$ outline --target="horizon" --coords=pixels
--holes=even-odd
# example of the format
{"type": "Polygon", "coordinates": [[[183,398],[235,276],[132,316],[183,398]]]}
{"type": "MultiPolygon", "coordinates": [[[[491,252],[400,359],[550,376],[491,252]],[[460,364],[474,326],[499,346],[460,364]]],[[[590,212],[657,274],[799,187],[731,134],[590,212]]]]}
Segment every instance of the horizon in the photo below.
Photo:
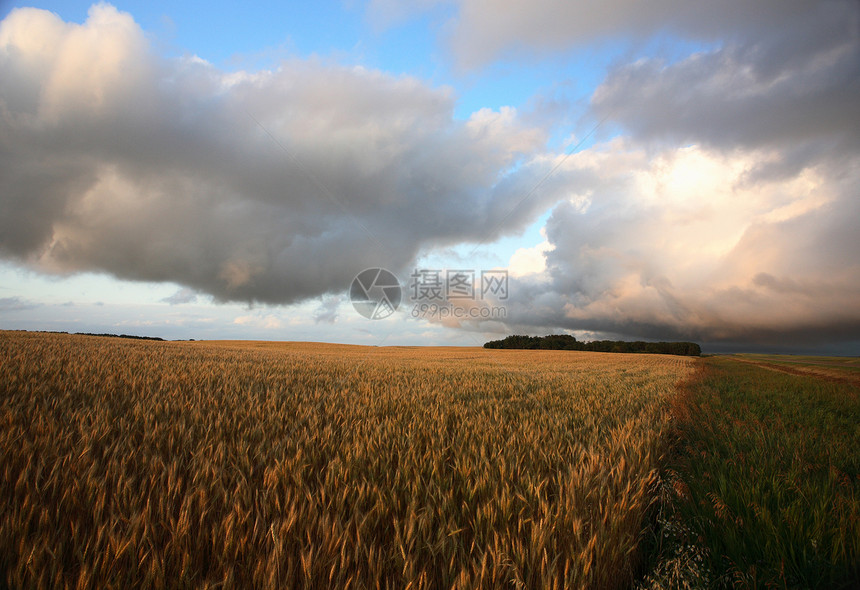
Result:
{"type": "MultiPolygon", "coordinates": [[[[348,346],[378,348],[465,348],[486,349],[482,344],[431,344],[427,345],[417,344],[357,344],[334,341],[308,340],[234,339],[230,338],[187,338],[169,339],[154,335],[141,334],[74,332],[61,331],[16,329],[8,330],[0,328],[0,332],[4,331],[40,334],[60,334],[78,336],[102,337],[160,342],[211,342],[222,343],[226,342],[276,344],[323,344],[339,346],[348,346]]],[[[719,350],[707,350],[703,348],[700,356],[745,355],[814,357],[829,358],[860,358],[860,354],[841,354],[837,352],[830,354],[823,354],[812,350],[808,352],[780,352],[769,349],[735,350],[730,347],[725,347],[719,350]]],[[[615,352],[571,350],[570,352],[578,352],[600,354],[620,354],[615,352]]],[[[530,350],[513,348],[487,349],[488,350],[530,350]]],[[[629,352],[621,354],[646,354],[639,352],[629,352]]],[[[646,353],[650,354],[668,354],[666,353],[646,353]]],[[[645,342],[659,342],[654,340],[645,342]]],[[[591,341],[577,341],[587,343],[591,341]]]]}
{"type": "Polygon", "coordinates": [[[168,340],[302,341],[379,346],[475,346],[510,335],[571,334],[578,340],[692,341],[709,354],[756,352],[860,356],[860,129],[845,122],[860,118],[860,6],[849,0],[710,3],[618,0],[596,7],[557,0],[513,1],[501,12],[482,0],[431,0],[427,2],[332,0],[313,4],[210,5],[206,10],[170,2],[4,2],[0,8],[0,283],[0,329],[78,333],[148,334],[168,340]]]}

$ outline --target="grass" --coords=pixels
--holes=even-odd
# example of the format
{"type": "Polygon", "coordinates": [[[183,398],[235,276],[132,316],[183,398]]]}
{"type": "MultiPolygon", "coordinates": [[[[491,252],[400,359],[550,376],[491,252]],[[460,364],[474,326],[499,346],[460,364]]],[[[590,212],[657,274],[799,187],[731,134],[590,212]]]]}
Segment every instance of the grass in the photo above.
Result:
{"type": "Polygon", "coordinates": [[[818,366],[836,368],[848,371],[856,371],[860,370],[860,357],[830,357],[799,355],[745,354],[737,355],[739,358],[757,361],[797,365],[818,366]]]}
{"type": "Polygon", "coordinates": [[[661,575],[666,578],[673,568],[683,571],[680,576],[689,587],[794,588],[856,588],[860,584],[860,390],[851,384],[777,372],[730,358],[712,358],[676,401],[674,411],[680,447],[672,469],[668,471],[669,508],[663,518],[664,534],[671,538],[665,549],[661,575]]]}
{"type": "Polygon", "coordinates": [[[543,351],[493,351],[480,349],[372,348],[333,345],[130,341],[82,336],[0,332],[0,559],[3,577],[12,588],[349,588],[624,588],[633,582],[666,448],[667,402],[699,361],[678,357],[543,351]]]}

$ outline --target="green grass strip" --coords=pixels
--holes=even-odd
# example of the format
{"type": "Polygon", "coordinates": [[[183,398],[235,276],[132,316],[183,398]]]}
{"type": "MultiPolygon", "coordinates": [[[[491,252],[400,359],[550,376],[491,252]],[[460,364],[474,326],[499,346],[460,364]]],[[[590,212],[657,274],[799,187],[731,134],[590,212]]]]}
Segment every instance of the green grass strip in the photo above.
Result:
{"type": "Polygon", "coordinates": [[[680,395],[675,408],[678,445],[667,480],[672,524],[666,519],[663,528],[675,532],[675,546],[685,545],[696,579],[689,586],[764,588],[860,588],[860,391],[851,385],[780,373],[729,358],[708,358],[701,375],[680,395]]]}

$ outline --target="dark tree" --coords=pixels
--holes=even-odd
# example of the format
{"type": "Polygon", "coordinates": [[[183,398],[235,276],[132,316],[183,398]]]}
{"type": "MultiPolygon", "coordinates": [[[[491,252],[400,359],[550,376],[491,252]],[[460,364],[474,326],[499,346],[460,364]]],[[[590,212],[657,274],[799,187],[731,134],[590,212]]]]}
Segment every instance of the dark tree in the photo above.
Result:
{"type": "Polygon", "coordinates": [[[577,341],[575,337],[564,334],[540,336],[511,335],[501,340],[491,341],[484,344],[484,348],[493,349],[533,349],[556,350],[572,350],[601,352],[626,353],[668,354],[686,356],[698,356],[702,353],[700,346],[692,342],[649,342],[637,341],[633,342],[604,340],[584,343],[577,341]]]}

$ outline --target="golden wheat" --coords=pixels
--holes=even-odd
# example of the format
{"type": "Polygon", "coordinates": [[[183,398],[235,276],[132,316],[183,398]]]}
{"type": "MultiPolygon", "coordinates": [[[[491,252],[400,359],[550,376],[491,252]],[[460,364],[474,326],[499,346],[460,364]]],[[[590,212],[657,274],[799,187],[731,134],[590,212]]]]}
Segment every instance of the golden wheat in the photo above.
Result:
{"type": "Polygon", "coordinates": [[[0,566],[12,588],[215,588],[513,588],[619,587],[630,583],[648,508],[653,500],[667,417],[665,399],[698,361],[689,358],[548,351],[514,351],[453,348],[379,348],[297,343],[192,342],[166,343],[80,336],[0,332],[0,495],[5,500],[0,521],[0,566]]]}

